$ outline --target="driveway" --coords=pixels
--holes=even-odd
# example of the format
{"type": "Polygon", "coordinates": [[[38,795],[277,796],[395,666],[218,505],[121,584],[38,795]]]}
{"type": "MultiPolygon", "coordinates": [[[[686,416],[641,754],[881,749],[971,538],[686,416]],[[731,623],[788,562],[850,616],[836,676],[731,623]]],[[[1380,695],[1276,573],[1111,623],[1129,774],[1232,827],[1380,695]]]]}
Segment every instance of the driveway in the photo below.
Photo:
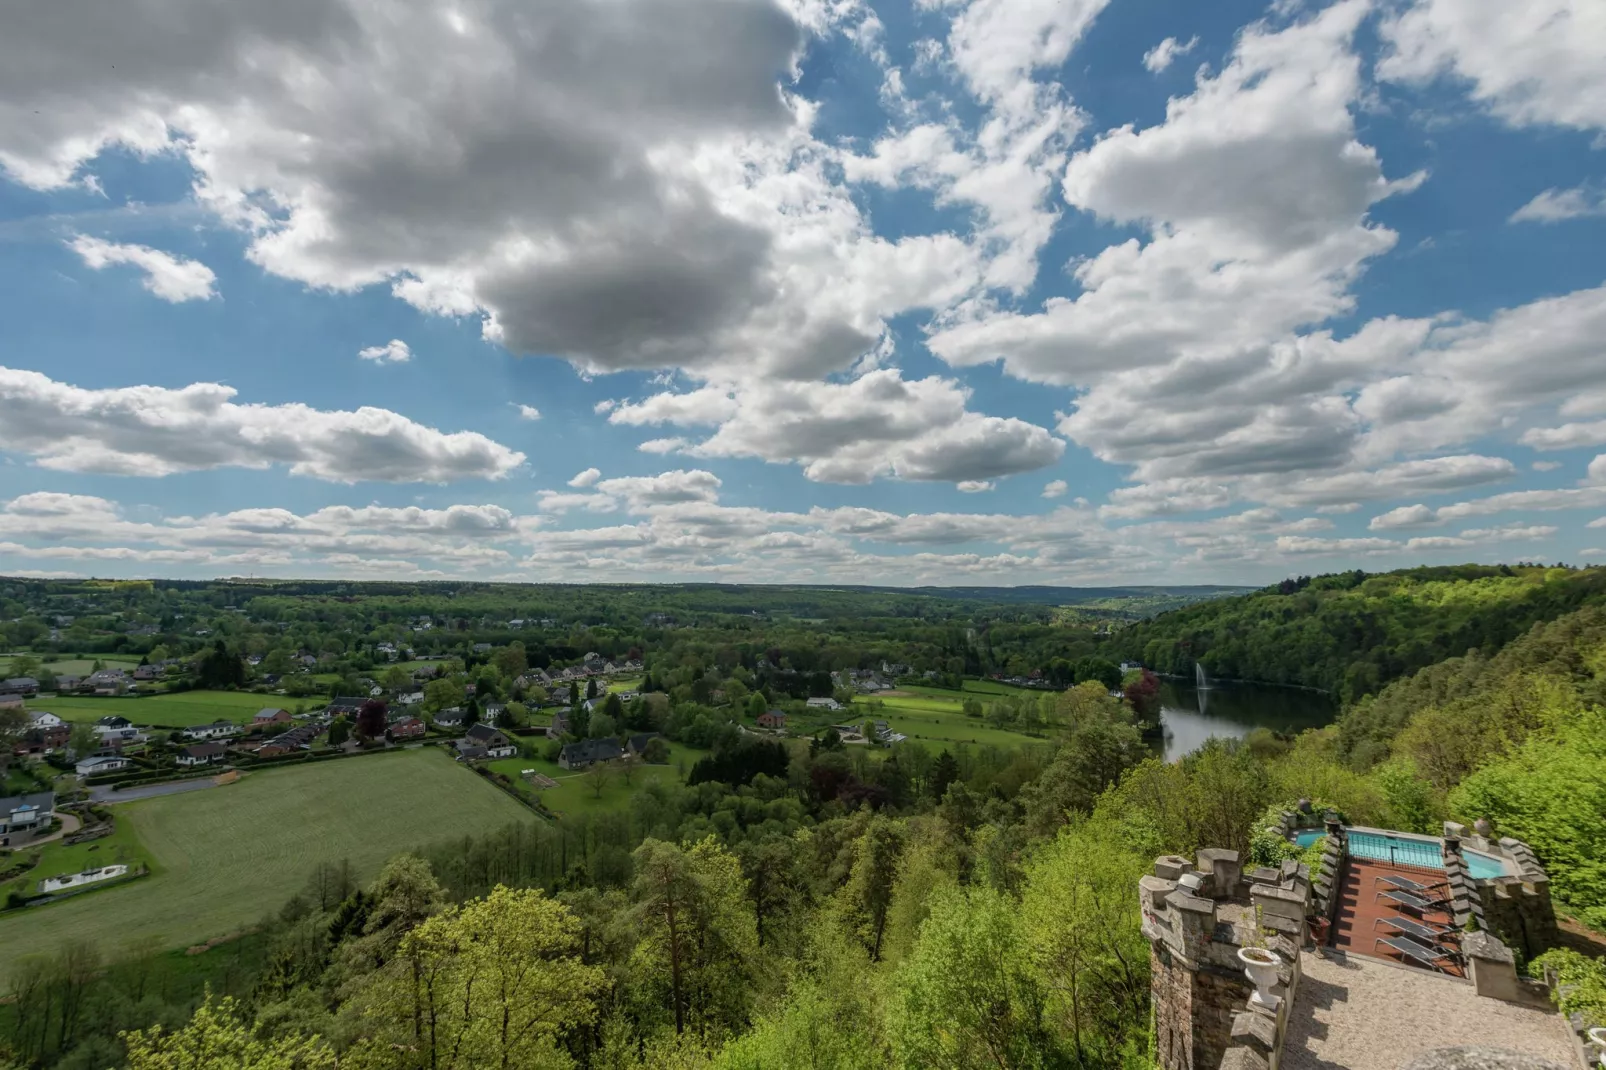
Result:
{"type": "Polygon", "coordinates": [[[216,786],[214,777],[202,777],[189,780],[147,785],[142,785],[119,790],[115,790],[108,786],[91,787],[91,801],[95,803],[112,803],[125,802],[209,788],[216,786]]]}

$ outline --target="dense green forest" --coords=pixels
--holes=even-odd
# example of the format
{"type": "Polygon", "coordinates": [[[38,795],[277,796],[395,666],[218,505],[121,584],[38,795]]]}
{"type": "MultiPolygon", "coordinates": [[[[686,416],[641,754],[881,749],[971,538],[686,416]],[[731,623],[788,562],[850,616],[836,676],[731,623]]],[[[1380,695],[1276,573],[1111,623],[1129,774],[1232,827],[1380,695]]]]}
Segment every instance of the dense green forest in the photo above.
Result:
{"type": "MultiPolygon", "coordinates": [[[[531,660],[571,649],[640,643],[648,678],[667,697],[639,708],[680,734],[696,730],[711,753],[685,776],[644,783],[620,810],[465,833],[397,857],[367,883],[339,864],[318,865],[290,902],[265,904],[258,927],[199,954],[69,942],[54,953],[0,963],[0,1065],[71,1068],[219,1065],[415,1070],[481,1066],[759,1070],[1150,1068],[1149,951],[1140,933],[1136,882],[1157,855],[1222,845],[1271,863],[1292,849],[1262,831],[1268,814],[1307,797],[1359,824],[1421,832],[1482,818],[1531,844],[1550,874],[1559,911],[1606,929],[1606,608],[1594,605],[1598,572],[1518,567],[1325,577],[1166,614],[1103,639],[1094,629],[1064,627],[1031,605],[953,603],[946,618],[897,593],[858,594],[887,615],[851,620],[815,601],[797,618],[767,609],[709,615],[692,605],[642,612],[610,589],[569,589],[570,609],[595,599],[598,615],[521,631],[531,660]],[[1142,740],[1143,713],[1097,678],[1040,696],[1041,735],[1012,748],[902,742],[849,749],[829,735],[781,749],[735,730],[739,710],[703,704],[711,681],[773,687],[823,668],[900,656],[937,659],[1066,658],[1196,642],[1211,672],[1342,686],[1357,661],[1376,671],[1333,725],[1287,737],[1260,730],[1166,763],[1142,740]],[[1262,651],[1255,669],[1224,660],[1232,649],[1262,651]],[[1365,633],[1392,637],[1382,651],[1362,644],[1365,633]]],[[[461,591],[453,608],[401,584],[396,591],[268,593],[215,605],[194,637],[199,600],[230,597],[217,587],[128,589],[157,632],[138,639],[234,651],[310,649],[335,673],[353,668],[392,635],[459,650],[471,640],[492,644],[464,673],[496,666],[514,648],[496,645],[517,605],[492,607],[495,591],[461,591]]]]}
{"type": "Polygon", "coordinates": [[[1118,632],[1107,648],[1115,657],[1139,660],[1158,672],[1191,675],[1197,662],[1213,677],[1305,686],[1330,691],[1346,703],[1376,692],[1393,680],[1472,649],[1495,651],[1536,623],[1606,599],[1606,569],[1573,569],[1561,567],[1468,565],[1404,570],[1382,574],[1356,572],[1292,579],[1243,597],[1216,600],[1168,612],[1118,632]]]}

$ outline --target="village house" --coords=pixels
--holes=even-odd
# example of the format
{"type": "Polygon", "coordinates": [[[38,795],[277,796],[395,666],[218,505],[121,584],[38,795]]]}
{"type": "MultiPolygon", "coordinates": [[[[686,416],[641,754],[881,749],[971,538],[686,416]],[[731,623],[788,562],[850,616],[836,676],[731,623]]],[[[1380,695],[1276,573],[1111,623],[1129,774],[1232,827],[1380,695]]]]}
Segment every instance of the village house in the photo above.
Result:
{"type": "Polygon", "coordinates": [[[87,689],[98,695],[117,695],[126,692],[131,682],[129,675],[121,669],[103,669],[91,673],[80,686],[80,690],[87,689]]]}
{"type": "Polygon", "coordinates": [[[187,738],[198,740],[209,740],[226,738],[238,734],[241,730],[240,726],[228,721],[220,721],[209,724],[189,727],[182,730],[182,734],[187,738]]]}
{"type": "Polygon", "coordinates": [[[340,696],[332,699],[324,711],[326,717],[331,718],[338,716],[355,717],[367,699],[362,697],[352,696],[340,696]]]}
{"type": "Polygon", "coordinates": [[[25,836],[30,838],[48,828],[54,815],[54,792],[42,792],[25,794],[0,798],[0,846],[12,846],[14,839],[19,845],[25,836]]]}
{"type": "Polygon", "coordinates": [[[39,685],[37,679],[30,677],[15,677],[0,681],[0,693],[19,695],[32,695],[37,693],[39,685]]]}
{"type": "Polygon", "coordinates": [[[812,697],[807,699],[806,704],[809,708],[822,709],[833,711],[841,710],[843,707],[836,699],[829,697],[812,697]]]}
{"type": "Polygon", "coordinates": [[[95,755],[78,761],[75,766],[75,771],[78,776],[85,777],[119,771],[130,767],[133,763],[128,759],[118,755],[95,755]]]}
{"type": "Polygon", "coordinates": [[[784,730],[786,726],[786,713],[777,709],[772,709],[758,715],[757,720],[759,727],[776,730],[784,730]]]}
{"type": "Polygon", "coordinates": [[[465,711],[460,707],[451,707],[439,711],[434,714],[433,719],[438,726],[452,728],[462,726],[466,719],[465,711]]]}
{"type": "Polygon", "coordinates": [[[149,681],[157,679],[163,674],[158,666],[147,664],[136,666],[132,673],[133,678],[137,681],[149,681]]]}
{"type": "Polygon", "coordinates": [[[407,717],[390,725],[388,731],[392,738],[401,739],[423,737],[427,732],[427,726],[417,718],[407,717]]]}
{"type": "Polygon", "coordinates": [[[77,690],[81,686],[83,678],[77,674],[57,674],[56,679],[56,690],[58,694],[77,690]]]}
{"type": "Polygon", "coordinates": [[[547,729],[547,738],[556,739],[570,732],[570,715],[566,712],[560,711],[554,713],[550,724],[547,729]]]}
{"type": "Polygon", "coordinates": [[[103,744],[118,741],[130,741],[139,737],[138,729],[126,718],[116,715],[108,715],[97,720],[94,729],[103,744]]]}
{"type": "Polygon", "coordinates": [[[639,757],[643,756],[648,744],[654,739],[661,738],[660,733],[649,732],[635,734],[629,737],[626,743],[626,749],[629,753],[639,757]]]}
{"type": "Polygon", "coordinates": [[[480,760],[486,758],[500,758],[511,757],[517,754],[517,748],[504,733],[486,724],[475,724],[469,728],[464,737],[456,742],[459,758],[465,760],[480,760]]]}
{"type": "Polygon", "coordinates": [[[592,739],[565,745],[561,748],[558,761],[559,767],[569,770],[584,769],[597,763],[616,760],[622,756],[622,752],[616,740],[611,739],[592,739]]]}
{"type": "Polygon", "coordinates": [[[424,696],[422,692],[407,692],[398,694],[395,699],[395,704],[403,706],[412,706],[420,704],[424,701],[424,696]]]}
{"type": "Polygon", "coordinates": [[[501,724],[506,711],[506,704],[496,703],[487,703],[483,710],[485,723],[493,725],[501,724]]]}
{"type": "Polygon", "coordinates": [[[272,724],[288,724],[293,720],[289,711],[278,708],[265,708],[260,710],[254,715],[252,723],[254,727],[259,727],[272,724]]]}
{"type": "Polygon", "coordinates": [[[56,714],[46,711],[33,711],[29,713],[30,728],[47,729],[63,727],[65,722],[56,714]]]}
{"type": "Polygon", "coordinates": [[[226,744],[214,741],[187,746],[181,751],[176,760],[178,765],[188,767],[210,764],[226,760],[226,744]]]}

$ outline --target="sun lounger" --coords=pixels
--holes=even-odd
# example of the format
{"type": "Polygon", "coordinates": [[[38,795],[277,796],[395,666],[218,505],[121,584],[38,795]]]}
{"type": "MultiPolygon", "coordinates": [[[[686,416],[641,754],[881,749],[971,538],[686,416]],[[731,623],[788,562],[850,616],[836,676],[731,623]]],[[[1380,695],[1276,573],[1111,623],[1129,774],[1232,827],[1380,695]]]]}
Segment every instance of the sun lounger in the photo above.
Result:
{"type": "Polygon", "coordinates": [[[1452,953],[1442,949],[1432,949],[1405,938],[1396,938],[1380,937],[1375,940],[1374,945],[1381,944],[1397,953],[1403,958],[1442,972],[1448,972],[1439,962],[1444,959],[1453,957],[1452,953]]]}
{"type": "Polygon", "coordinates": [[[1396,890],[1408,892],[1423,897],[1428,897],[1437,889],[1442,889],[1446,886],[1447,882],[1442,881],[1431,884],[1424,884],[1399,876],[1385,876],[1381,875],[1374,878],[1374,883],[1382,882],[1396,890]]]}
{"type": "Polygon", "coordinates": [[[1374,930],[1379,923],[1388,926],[1425,946],[1431,951],[1458,964],[1464,961],[1461,954],[1455,947],[1440,942],[1450,934],[1441,931],[1434,926],[1403,917],[1375,919],[1374,930]]]}
{"type": "Polygon", "coordinates": [[[1446,905],[1443,901],[1427,899],[1405,891],[1388,891],[1378,893],[1378,898],[1387,899],[1398,905],[1422,914],[1431,911],[1442,911],[1446,905]]]}
{"type": "Polygon", "coordinates": [[[1436,945],[1453,931],[1451,927],[1400,916],[1377,918],[1374,923],[1374,929],[1379,924],[1386,925],[1420,940],[1436,945]]]}

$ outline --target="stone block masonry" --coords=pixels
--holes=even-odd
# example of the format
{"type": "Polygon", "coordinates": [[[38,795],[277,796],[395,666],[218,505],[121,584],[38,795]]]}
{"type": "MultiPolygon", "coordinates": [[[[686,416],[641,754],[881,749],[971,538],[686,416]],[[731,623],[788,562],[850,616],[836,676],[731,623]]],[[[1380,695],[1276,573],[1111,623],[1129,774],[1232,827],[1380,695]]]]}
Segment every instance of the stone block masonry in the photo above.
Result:
{"type": "Polygon", "coordinates": [[[1276,1070],[1292,998],[1300,976],[1299,956],[1311,903],[1309,872],[1293,861],[1278,869],[1258,869],[1245,876],[1236,851],[1204,849],[1193,862],[1173,855],[1157,859],[1153,873],[1139,880],[1144,931],[1151,943],[1152,997],[1156,1018],[1157,1059],[1163,1070],[1276,1070]],[[1237,954],[1245,946],[1265,949],[1278,958],[1277,982],[1270,988],[1276,1010],[1250,1003],[1254,989],[1237,954]]]}

